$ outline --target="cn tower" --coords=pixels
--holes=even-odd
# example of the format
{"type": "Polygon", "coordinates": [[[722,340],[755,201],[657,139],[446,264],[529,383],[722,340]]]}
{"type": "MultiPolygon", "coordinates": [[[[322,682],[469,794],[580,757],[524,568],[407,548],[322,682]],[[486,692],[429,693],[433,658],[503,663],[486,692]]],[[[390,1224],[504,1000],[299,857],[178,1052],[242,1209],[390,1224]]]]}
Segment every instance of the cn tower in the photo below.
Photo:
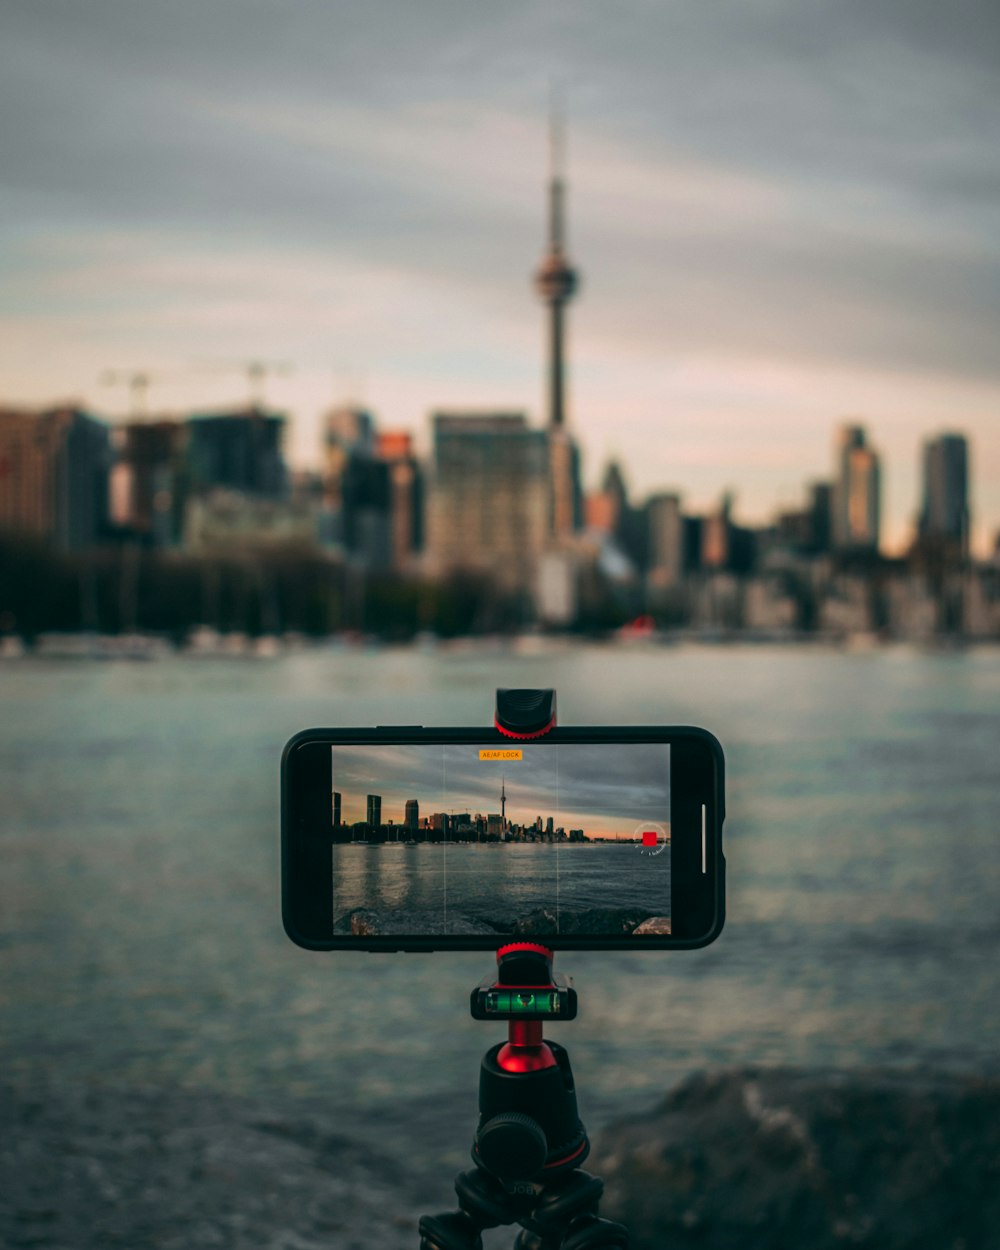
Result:
{"type": "Polygon", "coordinates": [[[535,287],[549,309],[548,414],[549,475],[549,527],[552,538],[559,544],[569,538],[577,527],[579,506],[579,460],[576,448],[566,429],[564,347],[565,329],[564,308],[576,291],[578,278],[565,253],[564,186],[562,175],[562,136],[558,117],[553,109],[551,120],[551,163],[549,187],[549,229],[548,248],[535,275],[535,287]]]}
{"type": "Polygon", "coordinates": [[[577,273],[569,263],[564,251],[564,184],[561,176],[562,138],[559,122],[554,113],[551,120],[551,166],[549,186],[549,233],[548,248],[535,275],[535,287],[549,309],[549,424],[551,428],[561,428],[565,422],[564,385],[564,307],[572,297],[577,287],[577,273]]]}

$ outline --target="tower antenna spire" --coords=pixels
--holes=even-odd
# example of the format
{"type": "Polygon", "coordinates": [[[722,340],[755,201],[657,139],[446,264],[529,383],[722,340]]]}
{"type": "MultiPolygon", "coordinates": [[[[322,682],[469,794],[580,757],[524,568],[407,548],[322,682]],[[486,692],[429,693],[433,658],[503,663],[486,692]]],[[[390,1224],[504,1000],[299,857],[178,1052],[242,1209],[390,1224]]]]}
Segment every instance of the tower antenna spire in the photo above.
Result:
{"type": "Polygon", "coordinates": [[[556,89],[553,85],[550,89],[550,201],[549,240],[551,251],[561,253],[563,249],[565,228],[564,215],[564,206],[565,128],[561,101],[556,89]]]}
{"type": "Polygon", "coordinates": [[[568,261],[565,248],[565,192],[564,175],[565,147],[563,113],[557,102],[554,88],[550,88],[549,142],[550,150],[550,172],[548,192],[548,243],[546,252],[535,274],[535,288],[548,309],[549,331],[549,429],[563,428],[565,421],[564,384],[564,309],[577,288],[577,274],[568,261]]]}

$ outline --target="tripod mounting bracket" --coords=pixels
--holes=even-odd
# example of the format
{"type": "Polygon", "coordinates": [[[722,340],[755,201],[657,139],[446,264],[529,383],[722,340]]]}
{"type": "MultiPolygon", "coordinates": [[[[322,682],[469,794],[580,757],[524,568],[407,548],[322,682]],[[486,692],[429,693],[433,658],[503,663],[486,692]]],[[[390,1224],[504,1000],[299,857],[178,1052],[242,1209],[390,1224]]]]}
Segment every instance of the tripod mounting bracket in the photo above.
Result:
{"type": "Polygon", "coordinates": [[[486,977],[472,992],[469,1003],[472,1016],[476,1020],[543,1021],[556,1019],[571,1020],[577,1016],[577,995],[571,978],[555,973],[552,966],[553,953],[539,943],[525,942],[508,944],[497,951],[497,973],[486,977]]]}

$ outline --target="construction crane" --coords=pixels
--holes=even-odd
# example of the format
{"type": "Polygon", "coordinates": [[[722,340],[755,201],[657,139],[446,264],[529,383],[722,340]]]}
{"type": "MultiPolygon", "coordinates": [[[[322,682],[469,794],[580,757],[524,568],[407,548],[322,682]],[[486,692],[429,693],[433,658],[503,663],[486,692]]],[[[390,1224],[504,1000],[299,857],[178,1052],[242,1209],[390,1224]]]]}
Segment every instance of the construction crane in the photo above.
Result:
{"type": "Polygon", "coordinates": [[[147,370],[106,370],[99,379],[103,385],[124,385],[128,387],[131,396],[130,407],[130,420],[143,420],[148,414],[148,394],[151,383],[169,375],[147,370]]]}
{"type": "Polygon", "coordinates": [[[266,379],[269,375],[280,376],[287,376],[293,372],[293,366],[288,362],[274,361],[250,360],[243,363],[249,386],[251,404],[254,408],[263,409],[265,402],[265,391],[266,379]]]}
{"type": "Polygon", "coordinates": [[[271,361],[255,358],[229,361],[210,361],[201,363],[197,368],[200,372],[219,373],[238,371],[245,375],[248,384],[250,407],[256,410],[261,410],[265,407],[266,391],[266,381],[269,376],[287,376],[295,370],[291,363],[283,361],[271,361]]]}

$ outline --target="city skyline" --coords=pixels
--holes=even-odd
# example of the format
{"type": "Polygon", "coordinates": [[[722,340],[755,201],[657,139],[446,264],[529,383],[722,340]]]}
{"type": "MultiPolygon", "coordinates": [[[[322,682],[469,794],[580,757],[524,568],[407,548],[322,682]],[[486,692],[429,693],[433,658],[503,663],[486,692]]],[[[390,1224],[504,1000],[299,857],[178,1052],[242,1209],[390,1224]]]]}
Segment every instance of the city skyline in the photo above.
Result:
{"type": "MultiPolygon", "coordinates": [[[[282,452],[287,416],[258,407],[131,420],[118,425],[80,408],[0,409],[0,526],[46,536],[64,549],[107,543],[131,531],[158,546],[182,544],[192,553],[225,539],[218,522],[245,524],[256,506],[263,525],[275,520],[270,504],[280,505],[283,540],[355,551],[359,540],[357,510],[388,508],[377,530],[369,514],[363,557],[378,567],[401,568],[429,543],[434,552],[424,571],[488,562],[495,577],[510,572],[516,585],[547,543],[573,537],[571,530],[558,533],[542,514],[558,497],[556,465],[565,470],[575,532],[605,533],[614,509],[646,512],[654,584],[669,567],[678,578],[679,532],[664,546],[667,531],[684,517],[706,525],[699,562],[707,569],[728,567],[733,556],[726,530],[773,537],[817,554],[829,551],[895,558],[883,538],[883,457],[864,426],[845,421],[836,427],[833,472],[801,482],[797,504],[787,509],[774,504],[763,526],[747,531],[734,507],[735,492],[725,491],[702,516],[691,510],[682,492],[657,490],[643,498],[627,491],[628,466],[609,461],[599,491],[579,491],[576,442],[557,425],[535,430],[521,413],[433,413],[434,451],[428,462],[417,459],[409,432],[380,429],[372,413],[354,407],[326,413],[322,471],[290,471],[282,452]],[[89,481],[90,512],[66,533],[65,465],[70,430],[75,479],[89,481]],[[551,440],[561,441],[574,460],[546,464],[551,440]],[[90,474],[106,475],[107,498],[102,505],[90,474]],[[423,516],[424,474],[432,486],[431,516],[423,516]],[[310,513],[308,499],[321,493],[325,515],[310,513]],[[489,470],[491,491],[483,495],[480,479],[489,470]],[[38,474],[49,471],[56,475],[43,489],[38,474]],[[676,520],[656,519],[668,504],[676,520]],[[507,519],[504,528],[493,525],[496,512],[507,519]],[[81,459],[80,438],[93,445],[81,459]],[[502,498],[500,483],[517,498],[502,498]]],[[[964,432],[944,431],[920,443],[921,477],[913,520],[901,553],[911,559],[936,544],[954,568],[970,554],[969,442],[964,432]]],[[[1000,548],[1000,529],[985,556],[995,562],[1000,548]]]]}
{"type": "Polygon", "coordinates": [[[587,836],[601,837],[632,833],[639,822],[652,820],[670,827],[670,755],[667,743],[557,745],[540,744],[524,749],[521,761],[480,761],[477,746],[414,744],[333,746],[331,760],[331,791],[340,793],[341,824],[347,825],[366,820],[369,794],[381,799],[381,823],[388,824],[388,817],[401,824],[407,801],[417,800],[421,821],[436,812],[499,815],[501,787],[506,790],[506,811],[509,824],[531,824],[539,817],[554,817],[556,827],[583,828],[587,836]]]}
{"type": "Polygon", "coordinates": [[[996,210],[983,181],[1000,110],[994,77],[997,17],[965,10],[945,15],[892,4],[878,15],[795,9],[713,16],[693,4],[638,16],[628,31],[601,15],[557,8],[546,18],[524,5],[471,19],[444,5],[417,18],[388,3],[371,19],[344,22],[306,5],[293,23],[275,8],[244,24],[227,5],[130,13],[103,0],[85,16],[23,8],[4,13],[0,79],[20,124],[5,136],[4,182],[15,208],[5,227],[0,359],[6,403],[44,404],[75,393],[95,412],[127,412],[127,392],[100,385],[103,372],[143,367],[168,373],[151,385],[151,411],[219,408],[248,393],[239,370],[198,373],[199,361],[291,360],[297,371],[267,378],[268,404],[292,414],[291,463],[317,464],[320,413],[338,399],[362,399],[386,426],[409,428],[426,456],[431,410],[483,408],[529,411],[533,428],[545,426],[545,331],[529,277],[544,234],[547,85],[554,75],[566,85],[572,252],[586,279],[572,318],[567,426],[584,450],[584,480],[592,486],[611,453],[624,463],[633,495],[677,489],[691,511],[706,511],[731,487],[740,516],[756,524],[801,501],[802,483],[830,476],[833,429],[845,421],[865,426],[882,457],[885,549],[898,552],[910,538],[920,505],[920,445],[947,430],[969,435],[973,550],[985,555],[1000,521],[1000,366],[996,358],[996,210]],[[776,139],[791,104],[798,124],[776,139]]]}

